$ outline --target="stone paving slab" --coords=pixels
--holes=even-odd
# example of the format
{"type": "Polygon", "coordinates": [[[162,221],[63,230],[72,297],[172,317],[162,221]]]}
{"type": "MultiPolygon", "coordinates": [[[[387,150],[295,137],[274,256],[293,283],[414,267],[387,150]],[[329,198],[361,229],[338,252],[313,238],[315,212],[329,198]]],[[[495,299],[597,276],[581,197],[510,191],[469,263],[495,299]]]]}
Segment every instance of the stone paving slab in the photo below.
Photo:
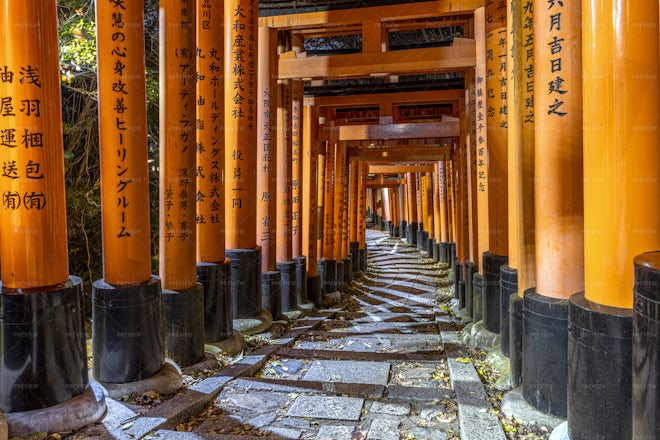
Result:
{"type": "Polygon", "coordinates": [[[344,420],[356,421],[359,420],[364,402],[362,398],[343,397],[299,396],[294,402],[287,413],[287,416],[294,417],[305,417],[319,419],[344,420]]]}
{"type": "Polygon", "coordinates": [[[315,440],[330,440],[347,439],[351,439],[355,430],[355,426],[338,425],[340,426],[332,425],[321,425],[321,426],[315,440]]]}
{"type": "Polygon", "coordinates": [[[396,420],[381,418],[377,418],[373,420],[368,432],[367,440],[400,440],[399,429],[400,422],[396,420]]]}
{"type": "Polygon", "coordinates": [[[336,350],[320,350],[312,349],[312,350],[292,348],[287,348],[278,349],[278,355],[286,357],[297,358],[333,359],[344,360],[359,360],[382,361],[408,360],[411,361],[438,361],[444,359],[443,353],[387,353],[367,352],[336,350]]]}
{"type": "Polygon", "coordinates": [[[312,381],[377,384],[387,385],[388,381],[390,368],[390,363],[376,362],[346,361],[324,360],[318,360],[313,362],[311,367],[303,377],[303,380],[312,381]]]}

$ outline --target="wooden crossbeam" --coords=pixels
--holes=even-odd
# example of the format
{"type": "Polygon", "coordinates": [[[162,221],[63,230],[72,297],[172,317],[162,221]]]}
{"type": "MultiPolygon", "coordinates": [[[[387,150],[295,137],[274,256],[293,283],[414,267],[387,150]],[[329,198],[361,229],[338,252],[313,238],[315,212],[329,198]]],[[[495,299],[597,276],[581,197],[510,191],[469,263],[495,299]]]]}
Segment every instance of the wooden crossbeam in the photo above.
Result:
{"type": "Polygon", "coordinates": [[[451,157],[451,147],[433,147],[431,148],[401,148],[381,149],[359,150],[350,150],[349,155],[351,161],[384,162],[402,162],[413,163],[425,161],[430,161],[449,160],[451,157]]]}
{"type": "Polygon", "coordinates": [[[373,164],[369,166],[369,174],[401,174],[409,172],[435,172],[434,165],[379,165],[373,164]]]}
{"type": "Polygon", "coordinates": [[[368,188],[386,188],[397,187],[405,183],[405,179],[379,179],[375,180],[368,180],[366,186],[368,188]]]}
{"type": "Polygon", "coordinates": [[[336,141],[375,140],[429,138],[456,137],[460,135],[460,122],[456,120],[441,121],[443,122],[413,123],[387,124],[373,125],[359,125],[325,126],[322,127],[324,139],[336,141]]]}
{"type": "Polygon", "coordinates": [[[456,38],[451,46],[393,51],[380,53],[375,52],[311,57],[280,57],[278,65],[278,74],[280,79],[311,79],[365,77],[390,74],[394,75],[417,74],[432,72],[453,71],[474,67],[476,63],[476,51],[475,40],[462,38],[456,38]]]}
{"type": "Polygon", "coordinates": [[[314,12],[263,17],[259,18],[259,26],[265,26],[282,30],[287,30],[311,28],[327,28],[348,26],[358,24],[378,17],[382,21],[399,21],[425,19],[461,13],[471,13],[477,8],[483,5],[483,0],[440,0],[405,4],[405,8],[400,5],[394,5],[327,11],[314,12]]]}
{"type": "Polygon", "coordinates": [[[441,90],[383,93],[352,95],[307,97],[304,101],[304,105],[314,105],[318,107],[333,107],[363,105],[376,105],[396,103],[399,104],[422,103],[451,102],[465,97],[465,91],[461,89],[453,90],[441,90]]]}

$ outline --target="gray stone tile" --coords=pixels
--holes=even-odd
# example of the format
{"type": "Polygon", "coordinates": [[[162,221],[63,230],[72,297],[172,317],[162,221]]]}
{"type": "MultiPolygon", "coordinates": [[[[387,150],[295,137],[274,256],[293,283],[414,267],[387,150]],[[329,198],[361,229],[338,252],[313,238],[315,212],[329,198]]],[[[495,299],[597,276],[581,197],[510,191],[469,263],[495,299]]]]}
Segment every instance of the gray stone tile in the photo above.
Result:
{"type": "Polygon", "coordinates": [[[400,440],[399,428],[400,422],[397,420],[377,418],[373,420],[367,435],[367,440],[400,440]]]}
{"type": "Polygon", "coordinates": [[[261,428],[270,424],[275,421],[277,416],[273,411],[268,413],[262,414],[249,420],[248,423],[251,426],[257,428],[261,428]]]}
{"type": "Polygon", "coordinates": [[[445,432],[438,429],[431,429],[418,427],[414,427],[406,432],[416,440],[447,440],[447,435],[445,432]]]}
{"type": "Polygon", "coordinates": [[[320,360],[316,360],[312,365],[304,376],[303,380],[327,382],[361,383],[386,385],[389,377],[390,363],[378,362],[344,361],[320,360]]]}
{"type": "Polygon", "coordinates": [[[271,433],[288,439],[299,439],[301,435],[301,432],[296,430],[282,427],[273,427],[268,429],[271,433]]]}
{"type": "Polygon", "coordinates": [[[254,391],[248,392],[241,392],[239,391],[229,397],[229,401],[236,406],[253,411],[262,413],[271,411],[286,404],[288,400],[286,395],[275,393],[254,391]]]}
{"type": "Polygon", "coordinates": [[[351,439],[355,428],[352,426],[344,426],[322,425],[316,437],[316,440],[332,440],[347,439],[351,439]]]}
{"type": "Polygon", "coordinates": [[[360,398],[344,397],[310,396],[299,396],[294,402],[287,413],[287,416],[338,420],[348,420],[357,421],[360,417],[364,399],[360,398]]]}
{"type": "Polygon", "coordinates": [[[385,414],[396,415],[400,416],[409,414],[411,410],[410,405],[405,403],[385,403],[376,401],[372,404],[371,409],[371,413],[378,413],[385,414]]]}

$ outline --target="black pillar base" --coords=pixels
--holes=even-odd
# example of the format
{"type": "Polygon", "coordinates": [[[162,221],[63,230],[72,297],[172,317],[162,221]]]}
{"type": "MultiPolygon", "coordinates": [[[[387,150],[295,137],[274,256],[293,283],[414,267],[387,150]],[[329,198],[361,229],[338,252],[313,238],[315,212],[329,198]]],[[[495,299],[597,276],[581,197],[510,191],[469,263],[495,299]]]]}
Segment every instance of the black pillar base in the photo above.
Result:
{"type": "Polygon", "coordinates": [[[458,293],[459,305],[459,309],[465,309],[465,281],[461,280],[458,283],[458,293]]]}
{"type": "Polygon", "coordinates": [[[360,267],[363,272],[367,272],[367,252],[366,248],[360,248],[359,251],[360,267]]]}
{"type": "Polygon", "coordinates": [[[428,253],[428,247],[429,235],[428,231],[422,231],[421,241],[422,239],[421,246],[421,251],[424,252],[428,253]]]}
{"type": "Polygon", "coordinates": [[[473,278],[474,274],[477,270],[476,264],[468,260],[465,264],[465,307],[467,315],[471,317],[473,314],[473,278]]]}
{"type": "Polygon", "coordinates": [[[440,263],[440,243],[437,243],[435,239],[434,238],[432,255],[434,262],[438,263],[439,261],[440,263]]]}
{"type": "Polygon", "coordinates": [[[312,277],[308,276],[307,281],[307,285],[308,299],[313,302],[316,307],[318,308],[322,307],[322,298],[321,279],[320,274],[312,277]]]}
{"type": "Polygon", "coordinates": [[[204,309],[205,343],[213,343],[233,337],[233,318],[231,288],[231,261],[227,260],[221,264],[197,262],[197,282],[201,283],[204,289],[204,309]]]}
{"type": "MultiPolygon", "coordinates": [[[[605,439],[632,439],[632,333],[632,310],[605,306],[588,301],[582,292],[574,295],[568,300],[568,321],[570,329],[568,336],[568,428],[571,439],[576,440],[590,438],[605,439]]],[[[657,438],[659,431],[655,431],[650,438],[657,438]]]]}
{"type": "Polygon", "coordinates": [[[378,227],[382,232],[384,229],[382,216],[377,216],[376,218],[378,227]]]}
{"type": "Polygon", "coordinates": [[[337,263],[335,259],[330,260],[322,259],[323,263],[323,268],[319,267],[319,272],[323,270],[322,280],[324,284],[323,288],[324,290],[324,295],[337,291],[337,279],[336,275],[337,263]]]}
{"type": "Polygon", "coordinates": [[[392,237],[399,238],[400,236],[400,228],[397,226],[392,226],[392,237]]]}
{"type": "Polygon", "coordinates": [[[491,332],[498,334],[500,333],[500,310],[501,306],[500,295],[500,267],[507,263],[507,257],[495,255],[489,252],[484,252],[483,257],[483,277],[484,281],[483,304],[483,317],[484,327],[491,332]]]}
{"type": "Polygon", "coordinates": [[[652,252],[635,257],[634,261],[635,269],[635,284],[634,288],[635,304],[633,321],[633,438],[652,438],[660,432],[660,360],[657,356],[660,352],[660,270],[658,266],[660,252],[652,252]]]}
{"type": "MultiPolygon", "coordinates": [[[[460,281],[463,281],[463,265],[460,263],[455,263],[453,267],[454,281],[454,294],[455,298],[460,300],[459,291],[459,285],[460,281]]],[[[462,305],[458,308],[464,308],[464,299],[462,305]]]]}
{"type": "Polygon", "coordinates": [[[510,371],[512,386],[517,387],[522,384],[523,348],[523,298],[516,294],[510,296],[509,315],[509,347],[510,371]]]}
{"type": "Polygon", "coordinates": [[[307,256],[300,256],[293,259],[296,264],[296,290],[297,296],[296,301],[296,305],[299,306],[308,302],[307,293],[307,256]]]}
{"type": "Polygon", "coordinates": [[[262,272],[261,276],[262,288],[262,307],[271,313],[273,320],[282,320],[281,280],[281,276],[278,270],[272,271],[262,272]]]}
{"type": "Polygon", "coordinates": [[[281,311],[283,313],[287,313],[291,311],[296,310],[297,306],[296,263],[295,261],[276,262],[276,268],[280,271],[281,311]]]}
{"type": "Polygon", "coordinates": [[[344,292],[346,287],[344,281],[344,261],[342,260],[335,260],[336,262],[336,270],[335,268],[336,274],[336,283],[337,287],[335,291],[344,292]]]}
{"type": "Polygon", "coordinates": [[[399,228],[401,237],[405,239],[407,236],[407,230],[408,224],[407,226],[407,222],[408,221],[402,220],[399,228]]]}
{"type": "Polygon", "coordinates": [[[251,249],[226,250],[226,256],[231,259],[231,270],[232,278],[231,285],[233,312],[234,319],[246,319],[254,316],[261,312],[262,308],[261,285],[261,247],[251,249]]]}
{"type": "Polygon", "coordinates": [[[503,354],[507,357],[509,357],[510,349],[509,307],[511,294],[518,296],[518,274],[517,269],[512,268],[507,265],[503,265],[500,269],[500,326],[501,348],[503,354]]]}
{"type": "Polygon", "coordinates": [[[352,259],[349,255],[347,258],[343,260],[343,265],[344,269],[343,276],[344,288],[347,290],[352,282],[352,259]]]}
{"type": "Polygon", "coordinates": [[[417,232],[419,231],[419,227],[418,223],[411,223],[406,227],[408,228],[407,233],[407,244],[415,246],[417,243],[417,232]]]}
{"type": "Polygon", "coordinates": [[[118,384],[139,381],[153,376],[161,370],[165,363],[164,332],[164,320],[162,312],[160,279],[153,275],[148,282],[139,285],[121,286],[111,286],[103,280],[94,281],[92,289],[92,322],[93,370],[94,378],[102,382],[118,384]]]}
{"type": "Polygon", "coordinates": [[[448,261],[450,265],[450,267],[454,267],[457,261],[457,256],[456,243],[454,242],[450,242],[448,248],[448,261]]]}
{"type": "Polygon", "coordinates": [[[202,284],[198,283],[189,289],[175,290],[162,289],[163,314],[165,318],[166,336],[166,356],[172,359],[181,367],[185,367],[198,363],[203,359],[204,353],[204,290],[202,284]]]}
{"type": "Polygon", "coordinates": [[[352,271],[355,272],[359,272],[360,270],[359,257],[359,242],[351,242],[349,245],[351,259],[352,265],[352,271]]]}
{"type": "Polygon", "coordinates": [[[529,289],[524,292],[523,307],[523,368],[522,379],[523,397],[530,405],[539,410],[566,419],[567,411],[567,371],[568,365],[567,356],[568,334],[568,300],[552,298],[540,295],[533,289],[529,289]]]}
{"type": "Polygon", "coordinates": [[[424,244],[423,237],[424,231],[420,230],[416,231],[416,247],[418,251],[420,251],[424,248],[424,244]]]}
{"type": "Polygon", "coordinates": [[[429,238],[427,237],[426,245],[426,249],[425,250],[429,258],[432,258],[433,256],[433,252],[435,240],[434,238],[429,238]]]}
{"type": "Polygon", "coordinates": [[[448,264],[449,262],[449,243],[447,242],[440,242],[438,246],[439,254],[439,262],[441,263],[448,264]]]}
{"type": "Polygon", "coordinates": [[[0,310],[2,317],[0,321],[1,360],[0,367],[0,409],[4,412],[20,412],[43,409],[69,400],[84,393],[89,386],[85,345],[84,304],[81,278],[71,276],[65,283],[53,290],[47,291],[17,292],[0,284],[0,310]]]}
{"type": "Polygon", "coordinates": [[[387,231],[391,236],[392,230],[392,225],[391,221],[384,221],[383,224],[382,230],[387,231]]]}
{"type": "Polygon", "coordinates": [[[476,272],[473,276],[473,281],[472,300],[473,308],[472,319],[474,323],[483,319],[483,276],[476,272]]]}

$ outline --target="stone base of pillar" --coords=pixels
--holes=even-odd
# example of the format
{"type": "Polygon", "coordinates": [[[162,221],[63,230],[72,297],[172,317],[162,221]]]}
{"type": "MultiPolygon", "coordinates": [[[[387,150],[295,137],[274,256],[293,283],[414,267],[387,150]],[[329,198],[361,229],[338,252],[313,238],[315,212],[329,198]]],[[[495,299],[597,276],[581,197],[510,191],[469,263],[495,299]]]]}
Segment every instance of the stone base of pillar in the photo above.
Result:
{"type": "Polygon", "coordinates": [[[259,314],[262,310],[261,283],[261,248],[257,247],[253,249],[238,249],[226,251],[226,256],[231,259],[231,285],[233,312],[234,319],[249,319],[259,314]]]}
{"type": "Polygon", "coordinates": [[[335,259],[329,260],[324,258],[319,261],[318,269],[322,279],[323,287],[323,294],[324,296],[330,293],[337,291],[337,274],[336,276],[337,263],[335,259]]]}
{"type": "Polygon", "coordinates": [[[449,241],[447,250],[448,254],[448,262],[450,266],[450,267],[454,267],[457,261],[457,256],[456,243],[454,242],[450,242],[449,241]]]}
{"type": "Polygon", "coordinates": [[[511,383],[513,387],[519,387],[522,383],[522,372],[523,356],[522,352],[523,328],[523,298],[516,294],[510,296],[509,313],[509,349],[510,369],[511,383]]]}
{"type": "Polygon", "coordinates": [[[418,251],[420,251],[425,248],[424,235],[425,231],[419,230],[417,231],[416,232],[416,247],[418,251]]]}
{"type": "Polygon", "coordinates": [[[345,288],[347,290],[352,282],[352,259],[349,255],[347,258],[343,260],[343,265],[344,269],[343,274],[343,280],[345,288]]]}
{"type": "Polygon", "coordinates": [[[153,391],[164,396],[173,394],[183,386],[183,382],[179,366],[176,365],[173,360],[167,359],[161,369],[155,374],[149,377],[135,381],[123,383],[110,383],[98,381],[103,387],[111,399],[118,399],[124,396],[134,393],[140,396],[149,391],[153,391]]]}
{"type": "Polygon", "coordinates": [[[336,278],[337,288],[336,290],[343,293],[347,287],[344,282],[344,261],[342,260],[335,260],[336,262],[336,278]]]}
{"type": "Polygon", "coordinates": [[[230,337],[218,342],[210,343],[205,345],[205,351],[215,355],[222,353],[228,354],[233,356],[238,354],[245,349],[245,340],[243,336],[240,332],[234,331],[230,337]]]}
{"type": "Polygon", "coordinates": [[[473,276],[477,269],[476,265],[470,261],[465,262],[465,307],[467,316],[471,318],[473,314],[473,276]]]}
{"type": "MultiPolygon", "coordinates": [[[[567,412],[567,372],[568,366],[567,357],[568,335],[568,300],[547,297],[539,294],[533,289],[529,289],[524,292],[523,305],[523,367],[522,380],[523,396],[528,403],[538,410],[552,414],[559,417],[566,418],[567,412]]],[[[591,404],[593,404],[593,389],[588,394],[591,404]]],[[[579,368],[587,368],[584,364],[579,368]]],[[[590,371],[585,373],[591,375],[590,371]]]]}
{"type": "Polygon", "coordinates": [[[382,216],[376,216],[376,223],[379,229],[382,231],[384,230],[383,225],[383,221],[382,216]]]}
{"type": "Polygon", "coordinates": [[[202,284],[198,283],[189,289],[175,290],[162,289],[162,295],[163,313],[165,318],[166,338],[166,356],[173,360],[181,367],[186,367],[200,362],[204,355],[204,290],[202,284]]]}
{"type": "Polygon", "coordinates": [[[433,257],[433,252],[435,240],[434,238],[428,238],[428,236],[426,242],[426,246],[425,253],[426,251],[428,257],[431,258],[433,257]]]}
{"type": "Polygon", "coordinates": [[[351,259],[352,269],[353,272],[357,272],[360,271],[359,262],[359,242],[350,242],[349,245],[351,259]]]}
{"type": "Polygon", "coordinates": [[[262,307],[271,313],[273,320],[282,320],[281,282],[281,276],[278,270],[272,271],[262,272],[261,276],[262,284],[262,307]]]}
{"type": "Polygon", "coordinates": [[[440,253],[439,244],[434,237],[432,244],[432,251],[431,255],[433,259],[436,263],[440,262],[440,253]]]}
{"type": "MultiPolygon", "coordinates": [[[[452,266],[453,268],[454,291],[454,296],[456,299],[460,299],[459,294],[459,285],[460,281],[463,281],[463,276],[462,263],[456,263],[452,266]]],[[[464,308],[464,301],[459,308],[464,308]]]]}
{"type": "Polygon", "coordinates": [[[635,284],[634,288],[635,304],[633,320],[633,405],[633,433],[640,438],[653,438],[660,430],[660,364],[657,360],[657,353],[660,353],[660,286],[660,271],[658,264],[660,257],[660,252],[651,252],[635,257],[634,261],[635,269],[635,284]]]}
{"type": "Polygon", "coordinates": [[[501,306],[500,293],[500,267],[507,263],[507,257],[503,256],[495,255],[489,252],[484,252],[483,257],[483,278],[484,282],[483,301],[483,319],[485,328],[494,333],[500,334],[500,310],[501,306]]]}
{"type": "Polygon", "coordinates": [[[213,343],[233,337],[233,319],[231,289],[231,260],[226,260],[221,264],[201,262],[197,263],[197,282],[201,283],[204,289],[204,336],[205,343],[213,343]]]}
{"type": "Polygon", "coordinates": [[[318,308],[322,307],[322,299],[321,276],[319,275],[310,277],[309,275],[307,278],[307,288],[308,296],[309,300],[313,302],[314,306],[318,308]]]}
{"type": "Polygon", "coordinates": [[[440,263],[449,264],[449,243],[447,242],[441,242],[438,244],[439,260],[440,263]]]}
{"type": "Polygon", "coordinates": [[[56,405],[45,408],[30,411],[9,413],[5,415],[9,438],[27,438],[35,433],[43,432],[48,433],[73,431],[95,423],[103,417],[106,411],[106,405],[103,388],[91,379],[88,387],[79,395],[56,405]]]}
{"type": "Polygon", "coordinates": [[[387,220],[389,221],[384,221],[383,224],[382,230],[386,231],[387,232],[391,235],[392,230],[391,229],[392,225],[391,221],[387,220]]]}
{"type": "Polygon", "coordinates": [[[418,224],[419,223],[411,223],[407,225],[407,242],[409,245],[416,246],[417,242],[417,233],[419,229],[418,224]]]}
{"type": "MultiPolygon", "coordinates": [[[[148,282],[139,285],[121,286],[113,286],[100,279],[94,282],[92,288],[92,326],[93,376],[98,382],[120,384],[138,381],[154,376],[163,368],[165,361],[164,334],[160,279],[153,275],[148,282]]],[[[81,361],[86,364],[86,358],[81,361]]]]}
{"type": "Polygon", "coordinates": [[[234,330],[244,335],[249,335],[261,333],[267,331],[271,326],[273,322],[273,318],[271,314],[268,310],[262,309],[250,318],[234,319],[234,330]]]}
{"type": "Polygon", "coordinates": [[[296,303],[297,307],[300,307],[304,304],[308,303],[307,294],[307,256],[301,256],[293,258],[296,264],[296,294],[297,292],[296,303]]]}
{"type": "Polygon", "coordinates": [[[402,220],[399,227],[400,235],[402,239],[406,239],[407,235],[407,227],[408,229],[407,221],[403,220],[402,220]]]}
{"type": "Polygon", "coordinates": [[[280,271],[281,307],[282,313],[287,313],[297,309],[297,297],[296,262],[292,260],[290,261],[280,262],[276,263],[276,268],[280,271]]]}
{"type": "Polygon", "coordinates": [[[429,235],[428,231],[422,231],[421,240],[421,251],[425,253],[428,253],[428,247],[429,235]]]}
{"type": "MultiPolygon", "coordinates": [[[[573,295],[568,301],[568,321],[570,329],[568,336],[568,429],[571,439],[595,438],[608,440],[633,438],[632,396],[633,390],[632,356],[633,348],[633,323],[632,310],[605,306],[594,303],[586,299],[583,292],[573,295]]],[[[657,390],[651,390],[646,382],[640,391],[657,393],[657,390]]],[[[657,438],[657,427],[650,438],[657,438]]],[[[636,430],[634,438],[642,438],[636,430]]],[[[655,400],[652,407],[656,407],[655,400]]]]}
{"type": "Polygon", "coordinates": [[[512,268],[507,265],[503,265],[500,269],[500,331],[502,352],[506,357],[510,357],[510,329],[509,308],[511,295],[515,295],[518,296],[518,274],[517,269],[512,268]]]}
{"type": "Polygon", "coordinates": [[[38,431],[53,432],[62,425],[64,431],[79,428],[97,421],[105,413],[105,401],[102,394],[96,397],[88,379],[82,282],[80,278],[72,276],[58,289],[17,294],[13,289],[8,289],[0,284],[0,308],[2,312],[0,323],[0,339],[2,343],[2,367],[0,371],[0,382],[4,391],[0,394],[0,410],[6,413],[11,437],[23,437],[38,431]],[[84,414],[84,420],[77,419],[76,408],[84,414]],[[36,424],[47,428],[28,429],[36,424]]]}
{"type": "Polygon", "coordinates": [[[483,318],[483,278],[481,274],[475,273],[473,276],[472,301],[472,306],[473,310],[472,317],[473,322],[481,321],[483,318]]]}
{"type": "Polygon", "coordinates": [[[461,310],[465,309],[465,281],[461,280],[458,283],[458,289],[459,309],[461,310]]]}
{"type": "Polygon", "coordinates": [[[400,228],[397,226],[392,226],[392,237],[399,238],[400,238],[400,228]]]}
{"type": "Polygon", "coordinates": [[[359,262],[360,268],[362,272],[366,272],[367,270],[367,252],[366,248],[362,248],[360,249],[359,250],[359,262]]]}

